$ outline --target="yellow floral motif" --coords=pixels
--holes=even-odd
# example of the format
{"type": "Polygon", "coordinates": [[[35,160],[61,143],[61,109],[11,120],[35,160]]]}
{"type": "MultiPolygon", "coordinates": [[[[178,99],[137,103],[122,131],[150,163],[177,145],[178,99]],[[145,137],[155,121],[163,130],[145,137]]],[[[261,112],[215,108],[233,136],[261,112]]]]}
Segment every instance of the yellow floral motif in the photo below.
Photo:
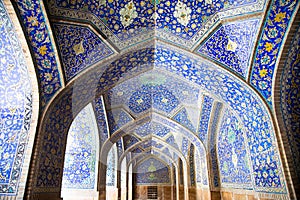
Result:
{"type": "Polygon", "coordinates": [[[276,14],[275,18],[275,22],[280,22],[286,17],[286,13],[284,12],[279,12],[281,13],[276,14]]]}
{"type": "Polygon", "coordinates": [[[264,44],[266,51],[270,52],[272,50],[273,46],[271,43],[267,42],[266,42],[265,46],[264,44]]]}
{"type": "Polygon", "coordinates": [[[136,8],[133,2],[132,1],[130,2],[126,5],[125,6],[125,7],[120,9],[120,12],[119,12],[121,16],[120,19],[123,26],[125,27],[129,26],[138,15],[137,10],[136,12],[136,8]]]}
{"type": "Polygon", "coordinates": [[[259,71],[260,77],[265,77],[267,74],[267,69],[262,69],[259,71]]]}
{"type": "Polygon", "coordinates": [[[50,73],[45,73],[44,76],[46,80],[47,81],[51,81],[52,79],[52,74],[50,73]]]}
{"type": "Polygon", "coordinates": [[[31,17],[27,17],[27,21],[31,23],[32,26],[38,26],[38,21],[36,17],[34,16],[29,16],[31,17]]]}
{"type": "Polygon", "coordinates": [[[39,53],[43,56],[47,53],[47,49],[48,50],[46,45],[44,45],[39,48],[39,53]]]}
{"type": "Polygon", "coordinates": [[[178,2],[176,5],[174,13],[174,17],[177,18],[178,22],[183,25],[186,26],[189,22],[191,17],[190,15],[192,11],[188,6],[187,8],[187,5],[179,1],[178,2]]]}
{"type": "Polygon", "coordinates": [[[74,44],[73,50],[74,50],[76,55],[78,55],[84,53],[83,40],[81,42],[75,45],[74,44]]]}
{"type": "Polygon", "coordinates": [[[237,44],[237,43],[229,39],[228,38],[228,42],[226,47],[227,51],[230,51],[235,52],[236,49],[238,45],[237,44]]]}

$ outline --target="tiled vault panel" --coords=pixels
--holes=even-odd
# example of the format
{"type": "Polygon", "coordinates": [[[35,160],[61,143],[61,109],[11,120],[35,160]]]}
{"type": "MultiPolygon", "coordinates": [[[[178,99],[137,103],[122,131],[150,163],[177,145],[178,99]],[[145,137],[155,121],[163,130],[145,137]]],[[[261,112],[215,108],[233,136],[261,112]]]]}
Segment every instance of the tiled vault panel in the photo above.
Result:
{"type": "Polygon", "coordinates": [[[28,131],[31,120],[32,110],[32,88],[30,84],[30,79],[21,45],[7,11],[2,1],[0,1],[0,59],[0,139],[0,200],[2,196],[15,196],[18,191],[18,186],[20,182],[21,173],[29,135],[28,131]]]}
{"type": "Polygon", "coordinates": [[[95,189],[96,183],[96,177],[97,171],[96,167],[97,153],[97,147],[99,147],[98,132],[94,113],[91,104],[89,104],[78,114],[72,123],[68,135],[65,156],[63,177],[62,186],[62,190],[66,189],[95,189]]]}
{"type": "Polygon", "coordinates": [[[140,163],[136,164],[138,165],[134,167],[134,172],[136,175],[135,181],[137,185],[148,184],[155,184],[170,183],[170,174],[168,166],[167,166],[159,160],[156,159],[152,157],[150,158],[145,160],[140,163]]]}

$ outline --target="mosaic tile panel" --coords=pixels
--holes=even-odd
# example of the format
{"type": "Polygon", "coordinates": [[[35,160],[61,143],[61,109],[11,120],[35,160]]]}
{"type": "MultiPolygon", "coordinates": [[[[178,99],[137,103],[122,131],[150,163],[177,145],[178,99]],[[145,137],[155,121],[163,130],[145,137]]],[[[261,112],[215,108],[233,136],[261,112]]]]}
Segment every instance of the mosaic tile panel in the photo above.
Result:
{"type": "Polygon", "coordinates": [[[96,173],[96,158],[97,154],[96,154],[98,143],[97,145],[98,137],[98,131],[96,127],[96,121],[93,109],[90,103],[89,105],[82,110],[76,117],[72,123],[68,134],[65,155],[64,165],[62,186],[62,190],[67,189],[95,189],[96,173]]]}
{"type": "MultiPolygon", "coordinates": [[[[144,49],[139,50],[127,53],[107,66],[103,66],[103,69],[107,69],[106,70],[102,75],[97,78],[99,78],[97,83],[98,85],[98,89],[97,93],[103,93],[104,90],[109,88],[109,86],[116,84],[120,81],[128,79],[134,77],[135,73],[140,73],[145,71],[150,68],[153,68],[154,56],[155,49],[146,46],[144,49]],[[142,58],[144,59],[139,59],[142,58]]],[[[121,94],[122,93],[117,93],[117,95],[121,94]]],[[[110,101],[107,102],[108,106],[110,101]]]]}
{"type": "Polygon", "coordinates": [[[162,137],[166,136],[170,131],[171,130],[167,127],[161,124],[151,121],[149,121],[137,127],[134,131],[134,133],[135,133],[141,137],[144,137],[150,134],[153,134],[157,136],[162,137]]]}
{"type": "Polygon", "coordinates": [[[154,150],[152,150],[152,154],[164,162],[171,166],[172,164],[172,160],[171,160],[163,155],[162,156],[161,152],[154,150]]]}
{"type": "Polygon", "coordinates": [[[43,6],[41,1],[37,0],[30,1],[24,0],[15,0],[17,7],[16,11],[20,17],[20,22],[25,29],[28,35],[29,45],[33,53],[33,58],[36,64],[36,70],[38,78],[40,93],[40,99],[42,110],[57,91],[61,88],[63,84],[61,80],[62,76],[58,69],[58,59],[55,54],[54,46],[55,46],[53,41],[51,41],[50,34],[50,30],[46,22],[45,14],[42,8],[43,6]]]}
{"type": "Polygon", "coordinates": [[[163,149],[162,152],[167,156],[171,158],[173,158],[173,157],[170,152],[168,148],[167,147],[163,149]]]}
{"type": "MultiPolygon", "coordinates": [[[[242,125],[234,115],[228,109],[222,120],[219,134],[217,140],[218,140],[217,145],[218,149],[217,150],[218,159],[221,185],[225,186],[227,184],[234,184],[234,188],[242,188],[247,189],[252,187],[251,175],[250,166],[245,137],[245,135],[242,129],[242,125]]],[[[260,175],[265,178],[264,182],[272,179],[272,174],[276,174],[269,169],[268,173],[264,172],[260,175]]]]}
{"type": "Polygon", "coordinates": [[[121,138],[120,140],[118,140],[116,144],[117,146],[117,150],[118,160],[120,158],[124,151],[123,148],[123,143],[121,138]]]}
{"type": "Polygon", "coordinates": [[[114,186],[116,185],[116,181],[115,172],[117,170],[116,167],[116,161],[117,163],[116,157],[115,146],[113,146],[109,152],[107,158],[107,163],[106,180],[106,186],[114,186]]]}
{"type": "Polygon", "coordinates": [[[176,140],[172,134],[171,136],[170,136],[165,140],[168,144],[172,146],[176,149],[179,149],[179,147],[176,141],[176,140]]]}
{"type": "Polygon", "coordinates": [[[160,142],[153,140],[151,140],[151,147],[153,147],[159,149],[163,148],[165,145],[160,143],[160,142]]]}
{"type": "Polygon", "coordinates": [[[147,184],[157,184],[162,183],[169,184],[170,182],[170,175],[169,168],[164,163],[159,160],[152,157],[150,158],[145,160],[140,163],[137,164],[134,169],[134,173],[136,173],[135,183],[138,185],[147,184]]]}
{"type": "Polygon", "coordinates": [[[189,116],[185,108],[184,108],[180,110],[172,119],[176,121],[180,124],[187,128],[191,131],[195,133],[196,131],[196,129],[192,123],[189,118],[189,116]]]}
{"type": "Polygon", "coordinates": [[[260,23],[260,19],[246,19],[248,20],[238,21],[222,25],[201,45],[197,52],[214,60],[224,65],[244,78],[247,78],[249,67],[251,55],[253,50],[256,38],[260,23]]]}
{"type": "Polygon", "coordinates": [[[133,121],[133,119],[127,112],[122,109],[115,109],[107,111],[107,115],[108,121],[109,126],[110,134],[112,134],[123,126],[132,121],[133,121]]]}
{"type": "Polygon", "coordinates": [[[101,148],[104,143],[109,137],[108,127],[107,122],[107,118],[105,109],[103,99],[102,97],[98,98],[95,98],[93,102],[94,107],[95,111],[95,114],[98,126],[100,142],[100,146],[101,148]]]}
{"type": "Polygon", "coordinates": [[[253,85],[257,90],[266,100],[270,107],[272,107],[272,83],[273,81],[275,68],[277,63],[277,59],[281,51],[284,41],[283,41],[291,22],[292,17],[296,10],[296,9],[300,2],[299,1],[289,0],[284,1],[280,0],[274,0],[270,7],[269,12],[264,25],[263,30],[256,52],[254,62],[252,66],[252,70],[250,80],[251,85],[253,85]]]}
{"type": "Polygon", "coordinates": [[[28,132],[30,124],[32,112],[32,91],[29,74],[27,70],[27,66],[20,42],[18,38],[7,10],[6,10],[2,1],[0,1],[0,66],[0,196],[15,196],[18,190],[23,163],[24,155],[27,146],[29,134],[28,132]]]}
{"type": "Polygon", "coordinates": [[[269,169],[277,169],[279,173],[272,179],[274,183],[270,188],[268,184],[263,182],[264,178],[257,173],[254,174],[255,186],[257,191],[279,192],[286,193],[286,188],[280,181],[284,181],[282,177],[282,168],[279,160],[279,156],[273,129],[271,123],[271,119],[266,108],[262,105],[262,101],[249,90],[243,83],[224,73],[217,69],[213,69],[213,65],[211,64],[200,62],[176,52],[171,53],[171,50],[161,49],[159,44],[156,53],[157,60],[155,67],[159,68],[163,67],[170,71],[186,78],[200,85],[200,86],[213,93],[224,101],[240,116],[247,131],[248,142],[251,158],[253,171],[261,171],[262,168],[269,169]],[[270,162],[266,163],[266,157],[270,158],[270,162]],[[182,68],[185,64],[187,68],[182,68]]]}
{"type": "Polygon", "coordinates": [[[198,151],[195,151],[194,157],[195,171],[195,180],[197,185],[200,185],[202,181],[202,175],[201,164],[202,164],[200,159],[200,155],[199,155],[198,151]]]}
{"type": "MultiPolygon", "coordinates": [[[[168,82],[168,77],[169,75],[164,72],[151,71],[147,71],[131,79],[129,79],[109,90],[106,95],[107,102],[109,103],[111,107],[123,107],[134,116],[140,115],[151,108],[158,112],[172,117],[180,103],[187,105],[194,105],[198,98],[198,93],[199,89],[179,79],[174,79],[168,82]],[[141,85],[137,85],[138,82],[141,85]]],[[[153,62],[150,59],[149,62],[153,62]]]]}
{"type": "Polygon", "coordinates": [[[182,154],[186,157],[188,157],[189,143],[188,139],[185,137],[183,137],[182,140],[181,150],[182,154]]]}
{"type": "Polygon", "coordinates": [[[163,86],[159,85],[155,86],[143,85],[140,89],[132,94],[129,101],[129,105],[128,106],[131,111],[135,113],[140,113],[145,111],[153,107],[153,108],[164,112],[169,113],[177,107],[179,103],[178,99],[170,92],[163,86]]]}
{"type": "Polygon", "coordinates": [[[75,76],[86,68],[92,65],[113,54],[114,54],[113,50],[105,44],[101,38],[97,35],[89,28],[76,25],[65,24],[61,23],[53,23],[53,31],[56,37],[57,44],[60,51],[60,55],[62,59],[62,63],[67,81],[71,80],[75,76]]]}
{"type": "MultiPolygon", "coordinates": [[[[245,6],[250,6],[257,3],[257,0],[250,0],[246,1],[240,0],[236,1],[226,0],[217,0],[213,2],[209,0],[201,1],[190,1],[192,0],[174,1],[163,0],[155,1],[136,1],[136,0],[128,2],[123,0],[121,1],[104,1],[96,2],[91,0],[85,1],[77,1],[58,0],[54,1],[48,1],[50,7],[53,15],[61,15],[65,12],[65,17],[78,18],[84,18],[97,23],[101,31],[110,36],[112,34],[120,40],[123,41],[136,37],[156,29],[165,33],[170,33],[176,37],[188,40],[195,36],[215,14],[221,11],[230,10],[235,8],[243,10],[239,8],[245,6]]],[[[231,12],[231,15],[238,14],[242,11],[236,12],[231,12]]]]}
{"type": "Polygon", "coordinates": [[[37,148],[39,153],[36,162],[35,175],[33,178],[32,187],[44,190],[50,190],[60,191],[61,186],[60,183],[61,177],[63,170],[63,154],[64,156],[66,138],[68,129],[77,113],[79,113],[83,106],[95,98],[95,92],[97,88],[97,82],[104,69],[98,69],[98,71],[86,74],[86,77],[79,78],[72,86],[62,92],[60,96],[54,101],[54,104],[50,105],[49,110],[47,111],[45,120],[42,126],[43,131],[40,132],[41,139],[40,144],[37,148]]]}
{"type": "Polygon", "coordinates": [[[204,144],[206,147],[207,143],[207,138],[209,123],[210,116],[211,114],[212,106],[214,99],[208,96],[204,95],[203,100],[203,102],[201,110],[201,114],[198,131],[198,135],[200,139],[204,144]]]}
{"type": "MultiPolygon", "coordinates": [[[[281,94],[280,98],[281,110],[285,127],[289,141],[290,148],[293,156],[294,166],[300,166],[300,139],[299,135],[300,131],[300,102],[299,98],[300,90],[299,92],[300,86],[300,29],[298,26],[298,30],[293,40],[289,54],[288,59],[285,65],[284,70],[281,77],[281,94]]],[[[299,181],[300,179],[300,171],[299,167],[296,167],[299,181]]]]}
{"type": "MultiPolygon", "coordinates": [[[[183,79],[188,80],[196,84],[203,90],[212,92],[218,98],[225,102],[227,106],[234,110],[241,119],[245,127],[246,134],[248,138],[248,143],[253,171],[258,171],[265,167],[265,169],[278,169],[278,176],[274,178],[279,180],[280,184],[270,186],[269,188],[267,184],[261,184],[262,178],[255,173],[253,183],[255,191],[277,192],[282,194],[286,194],[281,164],[279,160],[279,155],[277,150],[275,137],[271,122],[272,121],[262,101],[245,84],[226,72],[216,66],[212,63],[206,61],[196,60],[186,52],[182,53],[172,48],[172,51],[167,47],[161,47],[159,43],[156,50],[150,48],[132,53],[128,54],[112,64],[116,67],[109,69],[101,79],[99,83],[98,92],[109,86],[116,83],[125,72],[136,67],[135,60],[140,57],[147,57],[155,58],[154,69],[165,70],[172,76],[179,76],[183,79]],[[128,67],[122,71],[125,57],[128,60],[132,59],[133,61],[127,63],[128,67]],[[270,159],[270,165],[265,161],[268,155],[270,159]],[[113,73],[115,76],[109,76],[108,72],[113,73]],[[154,54],[156,55],[146,55],[146,53],[154,54]]],[[[44,125],[45,135],[51,135],[51,139],[44,138],[45,146],[50,145],[58,149],[62,149],[59,145],[51,142],[52,138],[57,140],[58,136],[51,133],[62,132],[67,129],[64,124],[60,124],[58,120],[63,121],[68,124],[68,116],[72,116],[69,110],[73,102],[63,96],[60,103],[61,104],[51,111],[49,117],[51,122],[44,125]]],[[[51,163],[45,173],[53,173],[55,176],[60,169],[56,164],[51,163]]],[[[59,159],[60,155],[50,155],[49,150],[42,150],[40,159],[42,160],[49,155],[59,159]]],[[[170,124],[167,119],[157,117],[153,112],[152,118],[166,124],[170,124]]],[[[81,93],[83,97],[74,102],[76,106],[80,102],[87,102],[85,93],[81,93]]],[[[135,71],[130,71],[130,76],[133,76],[135,72],[140,74],[142,66],[135,71]]],[[[46,185],[54,187],[57,183],[46,180],[46,185]]],[[[39,177],[44,173],[41,165],[42,170],[39,171],[39,177]]],[[[198,142],[191,136],[193,144],[198,142]]],[[[195,147],[201,146],[201,143],[197,143],[195,147]]],[[[88,77],[89,80],[100,80],[98,79],[92,79],[88,77]]],[[[145,63],[141,63],[146,69],[145,63]]],[[[73,93],[65,94],[69,96],[73,93]]],[[[92,76],[95,71],[90,75],[92,76]]]]}

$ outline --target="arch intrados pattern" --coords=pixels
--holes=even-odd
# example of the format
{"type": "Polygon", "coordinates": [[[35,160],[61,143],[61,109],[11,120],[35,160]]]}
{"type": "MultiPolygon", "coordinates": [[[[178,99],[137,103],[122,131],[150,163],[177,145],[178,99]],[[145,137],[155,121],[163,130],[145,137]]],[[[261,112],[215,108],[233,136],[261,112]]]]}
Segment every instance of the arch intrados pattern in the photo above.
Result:
{"type": "MultiPolygon", "coordinates": [[[[150,137],[142,141],[137,143],[133,146],[131,146],[133,147],[127,150],[129,151],[125,151],[123,155],[120,157],[119,166],[120,166],[123,159],[125,158],[126,154],[128,154],[132,148],[133,149],[134,149],[138,147],[142,144],[152,140],[160,144],[162,144],[169,148],[173,152],[180,158],[184,161],[187,162],[186,159],[180,150],[178,150],[174,147],[163,140],[155,136],[150,136],[150,137]]],[[[142,153],[146,151],[145,149],[142,153]]]]}
{"type": "MultiPolygon", "coordinates": [[[[170,133],[174,136],[176,134],[181,134],[186,138],[192,143],[193,143],[197,150],[199,151],[200,155],[203,155],[205,160],[206,160],[206,153],[205,147],[200,139],[193,133],[178,123],[175,122],[161,115],[156,113],[152,113],[151,115],[148,115],[132,123],[127,124],[117,131],[106,141],[102,147],[101,152],[101,156],[99,157],[105,157],[107,150],[110,149],[110,146],[115,143],[124,136],[126,135],[130,135],[132,131],[136,128],[133,124],[137,124],[138,125],[146,122],[150,120],[160,124],[165,125],[169,128],[175,132],[170,133]],[[178,128],[173,128],[176,127],[178,128]]],[[[154,135],[150,137],[157,137],[154,135]]]]}
{"type": "MultiPolygon", "coordinates": [[[[193,59],[187,51],[184,56],[179,50],[170,49],[165,46],[160,45],[154,49],[148,49],[151,53],[155,52],[156,59],[158,59],[158,54],[162,51],[169,52],[164,61],[156,61],[154,67],[156,68],[163,67],[168,71],[183,77],[199,85],[200,87],[212,92],[225,101],[229,103],[230,107],[237,111],[240,116],[252,116],[250,117],[241,117],[245,125],[251,130],[260,133],[267,127],[270,131],[269,135],[272,139],[272,152],[276,148],[273,126],[268,120],[270,121],[269,113],[266,105],[256,92],[239,79],[225,70],[208,61],[205,63],[194,58],[199,56],[193,55],[193,59]],[[219,91],[215,86],[226,88],[229,83],[236,91],[243,90],[243,96],[238,96],[234,104],[231,100],[231,96],[228,96],[225,91],[219,91]],[[264,126],[260,126],[262,122],[256,122],[257,128],[250,123],[256,121],[252,113],[257,113],[262,116],[266,121],[264,126]],[[244,100],[244,96],[250,97],[253,104],[244,109],[237,105],[242,104],[241,99],[244,100]],[[180,68],[182,62],[187,63],[188,70],[184,70],[180,68]],[[174,57],[181,58],[174,61],[174,57]],[[224,82],[225,78],[228,82],[224,82]],[[240,102],[240,104],[235,103],[240,102]]],[[[54,136],[54,138],[61,137],[61,143],[56,145],[63,153],[65,144],[66,131],[73,119],[73,114],[75,114],[96,96],[100,94],[99,92],[106,88],[105,85],[109,85],[107,81],[109,78],[105,82],[98,81],[100,76],[106,70],[98,68],[98,74],[94,67],[76,79],[79,83],[74,81],[62,92],[60,96],[53,101],[44,119],[46,123],[42,124],[39,132],[46,135],[56,133],[63,133],[59,136],[54,136]],[[83,93],[79,91],[88,91],[77,99],[72,97],[73,92],[83,93]],[[66,118],[60,122],[56,119],[54,119],[57,114],[62,114],[59,118],[66,118]],[[49,125],[54,122],[53,126],[49,125]],[[57,113],[52,115],[52,113],[57,113]]],[[[125,72],[117,74],[110,85],[114,85],[125,72]]],[[[44,159],[42,157],[46,157],[47,153],[42,151],[38,159],[38,163],[44,159]]],[[[146,69],[145,64],[134,66],[139,68],[138,73],[146,69]]],[[[117,70],[117,67],[111,68],[105,72],[114,74],[117,70]]],[[[49,157],[55,157],[61,160],[64,156],[57,155],[53,155],[49,157]]],[[[255,141],[258,141],[248,131],[247,135],[255,141]]],[[[277,166],[281,167],[278,155],[276,162],[277,166]]],[[[62,169],[62,166],[54,166],[49,168],[58,169],[62,169]]],[[[48,184],[53,186],[58,185],[56,181],[48,184]]],[[[47,139],[45,138],[39,141],[47,144],[47,139]]],[[[41,174],[36,172],[36,181],[41,174]]],[[[121,57],[128,59],[129,53],[121,57]]],[[[56,173],[56,178],[60,179],[60,173],[56,173]]],[[[135,67],[132,66],[125,70],[129,71],[135,67]]],[[[279,174],[282,174],[281,168],[279,174]]],[[[38,187],[42,185],[37,185],[38,187]]]]}

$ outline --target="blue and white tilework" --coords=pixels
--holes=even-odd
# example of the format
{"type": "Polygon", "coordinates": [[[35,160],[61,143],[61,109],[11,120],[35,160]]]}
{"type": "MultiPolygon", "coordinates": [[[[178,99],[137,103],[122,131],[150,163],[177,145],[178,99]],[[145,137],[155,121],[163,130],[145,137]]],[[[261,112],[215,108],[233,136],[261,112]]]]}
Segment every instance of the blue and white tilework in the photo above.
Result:
{"type": "MultiPolygon", "coordinates": [[[[282,175],[282,167],[279,158],[278,149],[276,145],[276,140],[273,128],[272,120],[263,102],[260,98],[245,82],[241,81],[227,71],[206,60],[195,59],[195,55],[192,55],[182,50],[171,49],[166,44],[162,45],[158,43],[156,49],[148,48],[130,53],[118,60],[113,62],[113,68],[109,68],[102,77],[98,76],[97,83],[99,83],[98,91],[103,91],[103,89],[113,86],[117,84],[121,85],[127,81],[125,80],[118,82],[125,73],[130,71],[130,76],[125,74],[125,77],[130,78],[137,74],[141,75],[141,71],[136,67],[139,65],[148,66],[147,70],[151,70],[168,74],[169,80],[181,80],[188,81],[204,93],[210,92],[215,100],[220,103],[217,104],[235,111],[236,116],[240,119],[247,137],[247,144],[249,148],[249,156],[251,165],[251,169],[254,173],[252,182],[254,191],[285,193],[286,195],[285,180],[282,175]],[[272,170],[277,170],[278,173],[273,178],[279,181],[270,186],[265,182],[265,178],[258,173],[272,170]],[[151,58],[147,61],[141,61],[141,57],[146,59],[151,58]],[[151,68],[148,61],[152,64],[151,68]],[[124,70],[124,63],[126,67],[124,70]]],[[[164,125],[170,129],[173,127],[174,131],[183,134],[195,145],[195,149],[200,151],[203,146],[198,137],[174,121],[170,120],[170,116],[162,116],[162,113],[157,113],[153,112],[151,115],[151,120],[164,125]]],[[[50,135],[56,129],[61,130],[57,127],[58,119],[53,119],[47,126],[50,130],[45,130],[46,134],[51,130],[50,135]]],[[[176,142],[174,136],[165,135],[165,139],[171,144],[176,142]]],[[[55,117],[61,114],[60,108],[55,108],[53,111],[55,117]]],[[[66,100],[62,105],[67,104],[72,105],[70,101],[66,100]]],[[[48,172],[57,168],[51,166],[48,172]]],[[[209,130],[216,130],[214,126],[209,130]]],[[[44,143],[48,144],[46,138],[44,143]]],[[[50,181],[49,185],[54,184],[50,181]]],[[[178,149],[180,147],[173,145],[178,149]]],[[[139,85],[141,83],[135,82],[139,85]]],[[[108,106],[114,106],[114,104],[108,106]]]]}
{"type": "Polygon", "coordinates": [[[103,99],[104,98],[100,97],[94,99],[93,103],[95,110],[95,114],[98,125],[99,134],[100,140],[100,145],[102,148],[102,146],[107,139],[109,138],[109,134],[107,120],[107,116],[105,110],[103,99]]]}
{"type": "Polygon", "coordinates": [[[184,45],[192,41],[192,45],[212,26],[219,20],[219,14],[222,18],[231,17],[252,12],[261,11],[264,4],[264,0],[247,0],[249,1],[238,0],[234,1],[230,0],[217,0],[213,1],[209,0],[199,1],[186,0],[178,1],[161,0],[153,1],[139,1],[135,0],[129,1],[122,0],[118,1],[97,1],[89,0],[84,2],[80,1],[57,0],[55,1],[48,1],[48,5],[50,9],[50,14],[65,18],[71,18],[79,20],[87,20],[95,25],[108,38],[120,49],[125,48],[134,43],[138,43],[144,39],[148,39],[157,35],[163,39],[175,42],[177,37],[177,43],[184,45]]]}
{"type": "Polygon", "coordinates": [[[176,140],[172,134],[171,136],[169,136],[166,140],[167,143],[176,149],[179,149],[179,147],[176,141],[176,140]]]}
{"type": "Polygon", "coordinates": [[[106,180],[106,186],[115,186],[116,184],[116,173],[117,167],[116,169],[117,164],[116,155],[116,150],[114,145],[110,150],[107,156],[107,163],[106,180]]]}
{"type": "Polygon", "coordinates": [[[123,142],[121,138],[120,140],[118,140],[116,144],[117,146],[117,151],[118,159],[119,159],[121,155],[122,155],[124,151],[123,146],[123,142]]]}
{"type": "Polygon", "coordinates": [[[98,132],[94,112],[90,103],[78,114],[72,123],[68,134],[64,165],[63,177],[62,186],[63,190],[66,189],[94,189],[96,185],[96,173],[97,147],[99,147],[98,132]]]}
{"type": "Polygon", "coordinates": [[[115,108],[117,109],[108,110],[107,113],[108,122],[110,133],[111,134],[112,134],[120,128],[130,122],[134,120],[133,119],[127,112],[120,108],[115,108]]]}
{"type": "Polygon", "coordinates": [[[196,132],[196,128],[195,127],[190,120],[187,112],[185,108],[184,108],[180,110],[172,119],[179,123],[180,124],[187,128],[191,131],[195,133],[196,132]]]}
{"type": "MultiPolygon", "coordinates": [[[[228,110],[226,110],[222,120],[219,134],[217,140],[217,153],[219,170],[220,176],[220,181],[223,188],[226,184],[228,189],[232,183],[231,187],[248,189],[252,187],[251,175],[250,166],[250,161],[248,156],[247,149],[245,134],[242,125],[233,113],[228,110]]],[[[261,176],[265,176],[266,180],[271,180],[275,175],[270,176],[276,172],[267,171],[269,172],[262,172],[261,176]]]]}
{"type": "Polygon", "coordinates": [[[300,101],[299,97],[300,91],[299,92],[300,86],[300,78],[299,80],[300,74],[300,27],[298,27],[298,31],[293,39],[293,43],[292,43],[287,62],[285,64],[284,70],[282,74],[281,81],[281,93],[280,102],[282,115],[289,142],[291,153],[292,151],[292,156],[296,170],[298,175],[298,179],[300,180],[300,169],[296,166],[300,166],[300,140],[299,136],[300,130],[300,101]]]}
{"type": "Polygon", "coordinates": [[[170,182],[170,175],[169,168],[166,164],[159,160],[154,158],[155,157],[151,157],[148,159],[144,160],[136,165],[133,170],[136,175],[136,180],[135,180],[137,185],[148,184],[158,184],[162,183],[169,184],[170,182]]]}
{"type": "Polygon", "coordinates": [[[246,79],[248,74],[251,55],[253,50],[260,23],[260,19],[255,18],[241,21],[237,21],[230,23],[222,25],[201,45],[197,52],[214,60],[220,63],[241,76],[246,79]]]}
{"type": "Polygon", "coordinates": [[[214,99],[211,97],[204,95],[203,97],[203,101],[201,110],[200,123],[199,121],[198,135],[200,139],[205,145],[206,147],[207,143],[207,138],[209,123],[212,107],[212,106],[214,99]]]}
{"type": "Polygon", "coordinates": [[[144,137],[150,134],[157,135],[155,136],[163,137],[167,135],[170,131],[171,130],[167,127],[159,123],[151,121],[149,121],[137,127],[133,132],[140,136],[140,137],[144,137]]]}
{"type": "Polygon", "coordinates": [[[28,40],[30,41],[29,46],[33,52],[33,58],[36,64],[36,69],[39,83],[41,104],[42,110],[53,96],[62,86],[62,79],[63,75],[59,73],[59,69],[58,59],[55,54],[54,43],[50,37],[51,33],[47,23],[46,13],[44,12],[42,2],[38,0],[34,0],[30,1],[26,0],[15,0],[17,7],[16,11],[20,17],[20,21],[28,35],[28,40]]]}
{"type": "Polygon", "coordinates": [[[188,79],[209,91],[213,93],[228,104],[241,118],[246,129],[252,164],[252,167],[255,174],[254,180],[256,189],[260,191],[274,191],[286,193],[285,185],[280,183],[283,181],[282,174],[282,167],[279,159],[278,149],[276,145],[276,141],[270,118],[266,109],[263,105],[261,100],[243,83],[235,79],[230,75],[213,67],[215,65],[202,62],[200,62],[179,53],[170,51],[167,52],[166,48],[157,48],[156,54],[157,60],[155,67],[159,68],[164,67],[169,71],[175,73],[188,79]],[[259,174],[264,167],[267,171],[277,169],[276,178],[276,185],[269,186],[264,177],[259,174]],[[271,162],[266,162],[267,157],[271,162]],[[186,68],[182,68],[181,66],[187,66],[186,68]]]}
{"type": "Polygon", "coordinates": [[[62,59],[62,63],[67,81],[71,80],[75,76],[83,70],[88,67],[115,53],[108,45],[104,43],[102,39],[91,30],[90,28],[77,25],[66,24],[60,23],[53,23],[53,31],[56,37],[57,44],[60,51],[60,55],[62,59]]]}
{"type": "Polygon", "coordinates": [[[254,62],[252,65],[252,70],[250,80],[250,84],[257,89],[257,90],[265,99],[270,107],[272,107],[272,90],[273,92],[272,84],[274,81],[274,72],[276,71],[276,67],[281,50],[284,43],[284,38],[291,23],[294,15],[300,3],[299,1],[291,0],[281,1],[283,0],[274,0],[271,5],[269,11],[268,15],[265,22],[260,40],[259,39],[259,44],[256,50],[254,62]]]}
{"type": "Polygon", "coordinates": [[[29,133],[28,134],[32,111],[32,87],[31,87],[29,74],[27,70],[27,66],[20,42],[15,31],[14,27],[7,10],[6,10],[2,1],[0,1],[0,73],[0,196],[15,196],[18,190],[18,186],[20,182],[20,178],[23,165],[24,155],[27,146],[29,133]]]}

